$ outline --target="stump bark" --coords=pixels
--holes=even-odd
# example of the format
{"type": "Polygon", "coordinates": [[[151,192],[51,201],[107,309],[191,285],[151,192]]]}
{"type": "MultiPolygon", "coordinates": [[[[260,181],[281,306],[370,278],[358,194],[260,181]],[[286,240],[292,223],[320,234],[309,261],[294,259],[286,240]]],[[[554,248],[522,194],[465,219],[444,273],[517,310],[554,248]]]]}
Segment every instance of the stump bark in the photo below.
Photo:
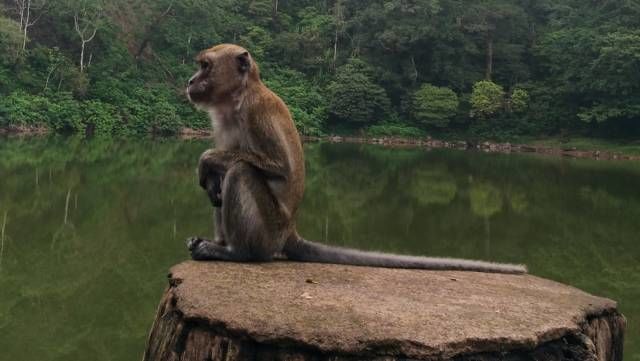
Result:
{"type": "Polygon", "coordinates": [[[169,275],[169,284],[160,303],[144,355],[145,361],[240,360],[452,360],[458,361],[541,360],[620,361],[622,356],[625,321],[614,301],[590,295],[575,288],[537,277],[468,272],[409,270],[282,262],[255,264],[188,261],[173,267],[169,275]]]}

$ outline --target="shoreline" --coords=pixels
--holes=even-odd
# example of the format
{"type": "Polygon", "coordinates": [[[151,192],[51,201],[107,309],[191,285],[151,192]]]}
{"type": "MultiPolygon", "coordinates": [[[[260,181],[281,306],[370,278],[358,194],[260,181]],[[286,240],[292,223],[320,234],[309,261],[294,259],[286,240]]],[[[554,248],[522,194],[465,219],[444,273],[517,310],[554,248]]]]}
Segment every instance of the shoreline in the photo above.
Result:
{"type": "Polygon", "coordinates": [[[552,156],[601,160],[629,160],[636,161],[640,160],[640,155],[634,155],[604,150],[581,150],[574,147],[554,147],[528,144],[524,144],[505,142],[498,142],[484,141],[476,143],[462,140],[458,141],[447,141],[430,138],[419,139],[395,137],[344,137],[338,136],[314,137],[302,136],[303,140],[308,141],[326,141],[332,143],[346,143],[375,144],[390,147],[411,147],[431,149],[447,149],[481,151],[487,153],[500,153],[504,154],[519,153],[531,153],[552,156]]]}
{"type": "Polygon", "coordinates": [[[8,126],[4,127],[0,127],[0,135],[25,136],[32,136],[45,135],[51,133],[50,129],[46,127],[38,126],[8,126]]]}
{"type": "MultiPolygon", "coordinates": [[[[484,141],[476,143],[464,140],[450,141],[435,139],[430,137],[422,138],[384,137],[336,136],[306,136],[302,135],[301,139],[306,142],[319,142],[365,144],[380,145],[393,148],[404,148],[447,149],[479,151],[487,153],[500,153],[504,154],[519,153],[528,153],[571,158],[603,160],[623,160],[640,161],[640,155],[636,155],[606,150],[585,150],[574,147],[563,147],[503,142],[484,141]]],[[[40,136],[52,133],[45,127],[37,127],[21,126],[19,127],[0,127],[0,135],[19,136],[40,136]]],[[[175,136],[183,140],[202,139],[212,138],[212,131],[205,129],[182,128],[175,136]]]]}
{"type": "MultiPolygon", "coordinates": [[[[519,153],[531,153],[551,156],[586,159],[605,160],[627,160],[636,161],[640,160],[640,155],[634,155],[604,150],[580,150],[575,147],[556,147],[505,142],[494,142],[486,141],[475,143],[463,140],[457,141],[447,141],[430,138],[376,137],[334,136],[307,136],[301,135],[301,139],[305,142],[320,142],[366,144],[381,145],[386,147],[399,148],[405,147],[412,148],[441,149],[470,150],[488,153],[500,153],[504,154],[519,153]]],[[[204,139],[212,137],[211,131],[205,130],[183,129],[178,136],[182,139],[204,139]]]]}

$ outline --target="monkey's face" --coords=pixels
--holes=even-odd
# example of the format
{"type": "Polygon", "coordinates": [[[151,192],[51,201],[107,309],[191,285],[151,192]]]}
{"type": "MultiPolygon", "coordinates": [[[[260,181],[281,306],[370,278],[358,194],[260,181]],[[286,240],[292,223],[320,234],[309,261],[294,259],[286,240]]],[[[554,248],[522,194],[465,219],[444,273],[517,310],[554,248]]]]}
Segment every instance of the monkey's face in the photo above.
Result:
{"type": "Polygon", "coordinates": [[[208,105],[214,106],[222,102],[226,102],[246,85],[248,76],[252,69],[252,62],[249,54],[245,49],[235,45],[227,44],[222,44],[206,50],[202,51],[196,58],[199,68],[195,74],[190,78],[187,88],[187,94],[191,102],[197,105],[205,106],[208,105]]]}

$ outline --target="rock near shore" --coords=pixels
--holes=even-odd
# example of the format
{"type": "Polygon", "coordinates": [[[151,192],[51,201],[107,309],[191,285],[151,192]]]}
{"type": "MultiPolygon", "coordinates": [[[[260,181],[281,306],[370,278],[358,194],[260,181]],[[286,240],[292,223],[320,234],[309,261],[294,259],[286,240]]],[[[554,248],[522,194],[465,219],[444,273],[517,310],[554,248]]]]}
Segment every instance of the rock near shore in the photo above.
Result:
{"type": "Polygon", "coordinates": [[[575,288],[537,277],[467,272],[388,269],[304,263],[278,262],[266,264],[249,264],[187,261],[172,268],[169,277],[169,285],[161,301],[144,356],[147,361],[175,360],[433,360],[479,361],[500,360],[544,360],[621,361],[625,319],[618,313],[615,301],[590,295],[575,288]]]}

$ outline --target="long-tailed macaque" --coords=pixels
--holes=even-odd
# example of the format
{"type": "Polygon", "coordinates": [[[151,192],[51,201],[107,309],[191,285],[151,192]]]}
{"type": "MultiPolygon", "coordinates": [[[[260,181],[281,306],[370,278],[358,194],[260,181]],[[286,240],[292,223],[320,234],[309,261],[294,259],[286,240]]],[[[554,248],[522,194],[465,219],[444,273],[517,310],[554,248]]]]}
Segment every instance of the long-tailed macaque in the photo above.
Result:
{"type": "Polygon", "coordinates": [[[459,270],[506,273],[527,273],[524,265],[500,264],[480,261],[396,255],[328,246],[305,240],[298,235],[295,224],[296,213],[303,196],[305,174],[303,154],[300,138],[287,107],[282,100],[261,82],[258,66],[246,50],[238,45],[222,44],[203,51],[196,57],[200,68],[189,81],[187,92],[190,101],[210,114],[213,123],[215,148],[205,151],[200,158],[198,170],[200,184],[207,192],[215,208],[216,236],[213,241],[195,237],[187,239],[187,246],[194,260],[257,261],[269,261],[279,254],[290,260],[380,267],[459,270]]]}

